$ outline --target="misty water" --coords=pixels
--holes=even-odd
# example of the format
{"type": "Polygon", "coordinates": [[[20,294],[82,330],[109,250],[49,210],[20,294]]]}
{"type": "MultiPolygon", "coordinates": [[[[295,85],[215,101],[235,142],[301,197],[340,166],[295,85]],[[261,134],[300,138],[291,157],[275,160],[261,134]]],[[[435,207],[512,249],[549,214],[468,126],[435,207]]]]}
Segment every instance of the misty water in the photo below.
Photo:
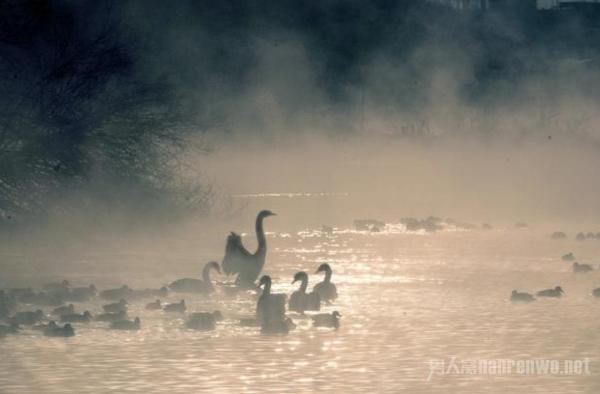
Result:
{"type": "MultiPolygon", "coordinates": [[[[164,301],[175,302],[185,297],[189,312],[221,310],[226,318],[211,333],[183,329],[184,317],[143,309],[148,300],[130,302],[129,316],[140,316],[143,328],[138,332],[118,332],[107,330],[107,322],[75,323],[75,338],[48,338],[29,328],[0,340],[0,385],[3,393],[52,393],[145,392],[193,393],[205,390],[211,392],[305,392],[328,389],[338,392],[529,392],[562,393],[597,392],[600,388],[596,373],[600,346],[597,316],[600,304],[590,293],[600,282],[597,271],[584,275],[572,274],[571,264],[559,258],[571,250],[581,262],[598,262],[599,240],[575,241],[573,232],[564,240],[551,240],[549,234],[556,229],[534,224],[519,230],[510,224],[495,224],[492,230],[449,228],[435,233],[409,232],[401,225],[387,225],[378,232],[356,231],[352,225],[353,216],[336,223],[307,223],[286,221],[286,213],[302,199],[325,200],[323,195],[279,195],[253,196],[247,217],[252,218],[253,207],[275,206],[279,215],[266,222],[269,249],[265,271],[273,277],[274,291],[290,294],[297,287],[290,284],[295,271],[306,270],[310,276],[309,289],[322,278],[312,274],[321,262],[331,263],[339,295],[337,302],[322,309],[326,312],[337,310],[342,314],[340,330],[314,328],[309,317],[288,313],[299,326],[287,336],[262,336],[257,328],[239,327],[239,318],[253,315],[257,297],[249,292],[230,296],[219,290],[209,299],[191,295],[171,294],[164,301]],[[567,375],[502,375],[429,374],[433,359],[449,361],[453,356],[458,360],[505,359],[590,359],[591,374],[567,375]],[[567,294],[560,299],[542,299],[530,304],[513,304],[508,300],[512,289],[531,292],[561,285],[567,294]],[[322,232],[321,224],[335,226],[333,233],[322,232]]],[[[10,261],[10,279],[3,277],[1,287],[35,284],[66,278],[79,287],[94,282],[100,289],[128,284],[135,288],[160,286],[179,277],[197,277],[203,264],[211,258],[221,260],[226,229],[203,230],[171,242],[164,250],[131,251],[113,250],[71,253],[58,264],[57,257],[4,255],[4,262],[10,261]],[[55,268],[51,273],[43,269],[44,261],[55,268]]],[[[255,243],[251,219],[230,229],[244,230],[244,242],[251,249],[255,243]]],[[[100,313],[105,301],[98,300],[76,305],[77,310],[100,313]]],[[[215,276],[219,283],[232,280],[215,276]]],[[[390,222],[399,218],[380,218],[390,222]]]]}

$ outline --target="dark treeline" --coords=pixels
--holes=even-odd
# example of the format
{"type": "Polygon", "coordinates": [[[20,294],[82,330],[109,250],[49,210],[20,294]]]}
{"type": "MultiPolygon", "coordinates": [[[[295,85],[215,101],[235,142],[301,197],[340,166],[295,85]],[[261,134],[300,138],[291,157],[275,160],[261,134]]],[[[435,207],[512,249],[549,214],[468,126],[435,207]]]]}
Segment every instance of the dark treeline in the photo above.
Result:
{"type": "MultiPolygon", "coordinates": [[[[263,40],[273,45],[291,40],[301,43],[320,92],[327,99],[327,111],[352,114],[359,104],[356,90],[369,89],[371,103],[403,112],[425,111],[431,99],[427,84],[433,73],[441,68],[457,75],[459,99],[468,105],[485,109],[519,101],[521,85],[532,78],[542,78],[545,95],[564,88],[564,80],[543,79],[562,62],[574,62],[578,69],[595,76],[599,66],[600,20],[596,14],[571,11],[463,12],[424,0],[225,1],[82,1],[12,0],[0,2],[0,211],[5,221],[69,210],[71,206],[136,208],[142,215],[159,207],[209,210],[213,197],[207,186],[190,185],[179,178],[179,156],[197,133],[242,131],[249,125],[230,120],[256,86],[256,69],[260,60],[256,42],[263,40]],[[381,61],[393,66],[393,83],[373,84],[366,76],[365,69],[381,61]]],[[[292,99],[299,92],[286,92],[275,97],[291,114],[311,112],[313,102],[292,99]]],[[[596,78],[585,78],[585,83],[577,84],[578,93],[596,101],[598,89],[596,78]]],[[[253,119],[258,127],[265,126],[266,119],[253,119]]]]}

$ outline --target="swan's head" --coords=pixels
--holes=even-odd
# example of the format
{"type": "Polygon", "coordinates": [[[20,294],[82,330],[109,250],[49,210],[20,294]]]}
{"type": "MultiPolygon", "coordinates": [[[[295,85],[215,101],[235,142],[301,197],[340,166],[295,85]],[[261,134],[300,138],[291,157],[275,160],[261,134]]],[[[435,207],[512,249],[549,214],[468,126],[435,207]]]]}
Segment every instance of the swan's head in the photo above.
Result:
{"type": "Polygon", "coordinates": [[[260,280],[258,286],[259,288],[267,284],[271,284],[272,280],[271,280],[270,276],[266,275],[263,275],[260,280]]]}
{"type": "Polygon", "coordinates": [[[564,293],[563,289],[559,286],[556,286],[554,290],[559,293],[565,294],[564,293]]]}
{"type": "Polygon", "coordinates": [[[271,216],[275,216],[276,214],[269,210],[263,210],[259,212],[258,217],[263,218],[265,218],[271,216]]]}
{"type": "Polygon", "coordinates": [[[220,275],[221,273],[220,264],[215,261],[211,261],[206,264],[206,269],[213,269],[219,273],[220,275]]]}
{"type": "Polygon", "coordinates": [[[316,273],[325,272],[330,272],[332,271],[330,265],[326,263],[324,263],[320,265],[317,270],[316,273]]]}
{"type": "Polygon", "coordinates": [[[517,290],[513,290],[511,294],[514,296],[517,295],[517,290]]]}
{"type": "Polygon", "coordinates": [[[303,280],[308,279],[307,273],[302,271],[301,272],[297,272],[294,277],[292,284],[293,284],[298,281],[302,281],[303,280]]]}
{"type": "Polygon", "coordinates": [[[333,317],[337,319],[338,318],[342,317],[342,315],[337,311],[333,311],[332,314],[333,317]]]}
{"type": "Polygon", "coordinates": [[[134,319],[134,323],[138,325],[141,323],[140,319],[141,318],[137,317],[134,319]]]}

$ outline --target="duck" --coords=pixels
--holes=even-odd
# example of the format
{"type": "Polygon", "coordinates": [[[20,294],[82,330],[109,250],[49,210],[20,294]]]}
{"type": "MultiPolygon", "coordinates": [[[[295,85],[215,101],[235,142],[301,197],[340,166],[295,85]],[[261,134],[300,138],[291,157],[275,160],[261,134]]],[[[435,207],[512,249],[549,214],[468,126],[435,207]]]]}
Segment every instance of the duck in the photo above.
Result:
{"type": "Polygon", "coordinates": [[[70,305],[64,305],[56,308],[52,310],[51,314],[54,315],[59,315],[57,316],[69,314],[76,312],[73,304],[68,304],[70,305]]]}
{"type": "Polygon", "coordinates": [[[340,324],[339,323],[339,319],[341,315],[338,311],[334,311],[331,313],[326,313],[318,314],[311,316],[313,323],[314,327],[326,327],[338,329],[340,324]]]}
{"type": "Polygon", "coordinates": [[[67,323],[62,327],[58,325],[52,320],[48,325],[43,331],[45,336],[52,337],[72,337],[76,334],[71,324],[67,323]]]}
{"type": "Polygon", "coordinates": [[[111,313],[123,312],[127,312],[127,301],[124,299],[120,299],[118,302],[104,305],[102,307],[104,311],[104,312],[111,313]]]}
{"type": "Polygon", "coordinates": [[[575,273],[586,273],[592,271],[593,271],[593,267],[591,265],[587,264],[579,264],[578,262],[574,262],[572,266],[574,274],[575,273]]]}
{"type": "Polygon", "coordinates": [[[186,327],[197,330],[206,331],[214,330],[216,326],[216,322],[222,320],[223,317],[220,311],[217,310],[212,312],[203,312],[195,313],[191,314],[189,318],[186,323],[186,327]]]}
{"type": "Polygon", "coordinates": [[[161,301],[158,298],[156,301],[149,303],[145,306],[145,309],[148,310],[158,310],[162,309],[161,301]]]}
{"type": "Polygon", "coordinates": [[[308,276],[306,272],[302,271],[295,274],[292,284],[298,281],[302,281],[299,289],[293,292],[289,300],[288,309],[302,314],[307,310],[316,311],[320,311],[320,298],[319,294],[313,291],[313,292],[307,294],[306,291],[308,284],[308,276]]]}
{"type": "Polygon", "coordinates": [[[536,300],[534,296],[528,293],[520,293],[516,290],[513,290],[511,294],[510,300],[513,302],[531,302],[536,300]]]}
{"type": "Polygon", "coordinates": [[[252,253],[245,248],[242,243],[241,236],[232,231],[226,240],[225,254],[222,261],[222,266],[226,275],[238,274],[235,282],[237,287],[244,289],[251,289],[255,288],[255,282],[262,272],[265,262],[267,250],[267,244],[263,224],[264,219],[273,216],[277,215],[269,210],[261,210],[256,217],[255,227],[258,246],[256,251],[252,253]]]}
{"type": "Polygon", "coordinates": [[[0,338],[6,336],[10,334],[15,334],[19,331],[20,327],[19,325],[15,323],[11,323],[10,325],[0,325],[0,338]]]}
{"type": "Polygon", "coordinates": [[[561,257],[562,260],[565,261],[574,261],[575,259],[574,253],[570,252],[561,257]]]}
{"type": "Polygon", "coordinates": [[[338,295],[337,290],[335,284],[331,282],[332,270],[329,264],[323,263],[317,269],[316,273],[325,272],[325,276],[323,281],[315,285],[313,289],[313,292],[318,294],[322,302],[330,303],[336,299],[338,295]]]}
{"type": "Polygon", "coordinates": [[[149,288],[136,290],[135,289],[129,297],[130,300],[139,300],[154,297],[167,297],[169,289],[165,286],[162,287],[158,289],[149,288]]]}
{"type": "Polygon", "coordinates": [[[132,321],[128,320],[124,320],[113,322],[110,324],[109,328],[113,330],[123,330],[136,331],[141,329],[141,322],[138,316],[132,321]]]}
{"type": "Polygon", "coordinates": [[[96,321],[111,322],[121,321],[126,319],[127,317],[127,312],[125,311],[120,311],[118,312],[112,312],[100,314],[96,316],[95,316],[94,320],[96,321]]]}
{"type": "Polygon", "coordinates": [[[559,286],[557,286],[553,289],[547,289],[539,291],[535,294],[539,297],[552,297],[557,298],[561,297],[564,293],[563,289],[559,286]]]}
{"type": "Polygon", "coordinates": [[[166,304],[163,309],[166,312],[172,312],[183,313],[187,310],[186,305],[184,300],[182,300],[178,303],[166,304]]]}
{"type": "Polygon", "coordinates": [[[86,311],[81,314],[74,313],[72,314],[61,315],[60,317],[60,321],[64,323],[67,322],[71,323],[74,322],[86,323],[90,322],[91,318],[91,315],[89,311],[86,311]]]}
{"type": "Polygon", "coordinates": [[[70,290],[65,296],[65,301],[82,302],[86,302],[95,297],[97,293],[97,289],[93,283],[87,287],[77,287],[70,290]]]}
{"type": "Polygon", "coordinates": [[[169,285],[169,289],[175,292],[182,293],[197,293],[206,295],[214,292],[214,287],[210,280],[210,270],[213,269],[220,274],[221,272],[219,264],[215,261],[211,261],[204,266],[202,274],[202,279],[185,278],[174,281],[169,285]]]}
{"type": "Polygon", "coordinates": [[[43,311],[39,309],[35,311],[31,311],[19,312],[14,315],[8,319],[9,324],[24,325],[33,325],[43,319],[44,315],[43,311]]]}
{"type": "Polygon", "coordinates": [[[582,232],[580,232],[576,235],[575,239],[579,241],[582,241],[586,239],[586,237],[584,233],[582,232]]]}
{"type": "Polygon", "coordinates": [[[135,291],[126,285],[121,286],[123,287],[118,288],[105,290],[100,293],[100,297],[106,300],[112,301],[116,301],[122,299],[127,299],[132,296],[135,291]]]}
{"type": "Polygon", "coordinates": [[[285,315],[285,310],[286,298],[285,294],[271,294],[271,289],[272,281],[270,276],[265,275],[260,278],[258,288],[264,286],[263,292],[259,298],[257,303],[256,316],[261,325],[268,324],[268,322],[282,319],[285,315]]]}

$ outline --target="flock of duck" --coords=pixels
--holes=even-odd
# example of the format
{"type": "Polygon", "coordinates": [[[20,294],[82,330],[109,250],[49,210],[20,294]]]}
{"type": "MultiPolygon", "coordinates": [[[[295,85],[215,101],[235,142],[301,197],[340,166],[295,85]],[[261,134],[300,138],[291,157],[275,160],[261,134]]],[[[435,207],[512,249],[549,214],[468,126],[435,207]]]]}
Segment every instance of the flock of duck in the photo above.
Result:
{"type": "MultiPolygon", "coordinates": [[[[536,300],[536,297],[561,298],[565,293],[560,285],[553,288],[541,290],[535,293],[535,295],[525,292],[520,292],[516,290],[512,291],[510,298],[511,302],[531,302],[536,300]]],[[[592,271],[595,269],[589,264],[581,264],[576,261],[573,253],[569,252],[560,258],[564,261],[569,262],[573,261],[572,268],[573,273],[587,273],[592,271]]],[[[567,236],[560,232],[554,232],[551,237],[553,239],[565,238],[567,236]]],[[[600,298],[600,287],[592,290],[592,295],[597,298],[600,298]]]]}
{"type": "MultiPolygon", "coordinates": [[[[129,319],[128,304],[146,299],[156,299],[144,305],[147,311],[160,311],[166,314],[186,314],[187,307],[184,299],[175,303],[164,303],[161,299],[172,293],[178,293],[208,296],[216,290],[210,278],[211,270],[221,274],[221,268],[228,275],[236,275],[235,287],[222,287],[225,292],[252,290],[260,292],[254,317],[239,320],[242,326],[259,327],[263,334],[286,334],[297,326],[287,314],[285,309],[305,316],[307,311],[320,311],[322,303],[330,305],[338,298],[337,289],[332,280],[332,267],[326,263],[320,265],[314,274],[324,273],[324,279],[308,293],[308,274],[302,270],[294,275],[292,284],[300,282],[299,288],[292,293],[288,302],[286,294],[271,293],[272,278],[265,274],[258,280],[265,263],[267,247],[263,224],[263,219],[276,214],[264,209],[258,215],[256,220],[257,250],[253,253],[246,250],[241,241],[241,236],[232,232],[227,238],[224,258],[221,264],[211,261],[204,266],[201,278],[183,278],[157,289],[133,289],[127,286],[99,291],[93,284],[86,287],[74,287],[66,280],[45,285],[40,292],[30,288],[20,288],[0,290],[0,319],[6,323],[0,325],[0,337],[17,333],[25,326],[51,337],[70,337],[75,335],[74,325],[95,321],[108,323],[108,329],[135,331],[142,329],[140,317],[129,319]],[[76,313],[75,303],[89,302],[99,298],[111,302],[102,306],[102,312],[94,316],[88,311],[76,313]],[[32,305],[53,308],[47,315],[41,308],[34,311],[23,309],[32,305]]],[[[185,327],[197,330],[214,330],[223,317],[219,310],[211,312],[195,312],[186,315],[185,327]]],[[[338,329],[341,315],[337,310],[330,313],[309,314],[314,326],[338,329]]]]}

